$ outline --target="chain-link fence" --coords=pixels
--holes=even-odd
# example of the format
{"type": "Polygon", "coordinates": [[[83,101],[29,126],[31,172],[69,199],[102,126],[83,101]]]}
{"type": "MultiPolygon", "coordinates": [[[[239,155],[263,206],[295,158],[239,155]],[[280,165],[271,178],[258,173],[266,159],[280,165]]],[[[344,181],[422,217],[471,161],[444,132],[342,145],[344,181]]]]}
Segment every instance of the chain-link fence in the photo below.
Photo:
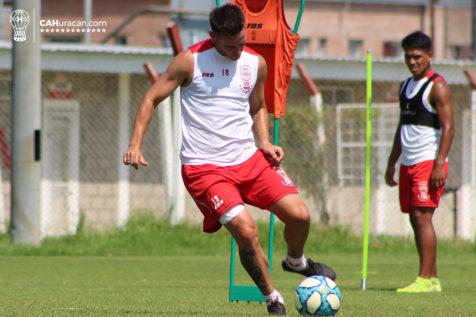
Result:
{"type": "MultiPolygon", "coordinates": [[[[170,161],[176,161],[176,150],[169,146],[174,131],[164,129],[164,125],[171,127],[171,116],[157,111],[148,129],[142,150],[150,166],[135,171],[122,165],[122,154],[128,143],[136,111],[143,95],[150,84],[149,79],[138,70],[134,73],[64,71],[58,66],[54,71],[48,69],[42,73],[42,169],[43,173],[41,223],[43,236],[73,234],[81,221],[88,227],[102,229],[121,225],[132,215],[149,212],[166,218],[174,204],[173,190],[170,183],[180,179],[170,171],[170,161]]],[[[291,80],[288,96],[287,114],[280,120],[280,143],[286,152],[284,168],[297,185],[313,214],[314,221],[347,226],[358,233],[363,222],[365,150],[365,75],[360,62],[342,61],[307,60],[306,64],[315,80],[322,98],[322,111],[318,111],[299,78],[291,80]],[[325,69],[312,69],[327,64],[325,69]]],[[[449,159],[450,173],[446,189],[435,217],[439,236],[473,238],[476,222],[473,210],[476,184],[475,180],[476,128],[475,97],[464,83],[450,80],[455,117],[455,137],[449,159]]],[[[381,234],[411,234],[407,218],[399,212],[397,188],[389,188],[384,184],[383,177],[398,120],[399,111],[397,102],[399,82],[407,76],[403,64],[397,63],[404,71],[397,74],[388,74],[387,62],[374,66],[372,158],[371,232],[381,234]]],[[[6,231],[10,217],[10,124],[11,120],[10,73],[4,70],[0,75],[0,146],[3,212],[0,216],[0,227],[6,231]]],[[[201,222],[201,215],[188,195],[185,194],[185,221],[196,223],[201,222]]],[[[119,55],[116,62],[121,63],[119,55]]]]}

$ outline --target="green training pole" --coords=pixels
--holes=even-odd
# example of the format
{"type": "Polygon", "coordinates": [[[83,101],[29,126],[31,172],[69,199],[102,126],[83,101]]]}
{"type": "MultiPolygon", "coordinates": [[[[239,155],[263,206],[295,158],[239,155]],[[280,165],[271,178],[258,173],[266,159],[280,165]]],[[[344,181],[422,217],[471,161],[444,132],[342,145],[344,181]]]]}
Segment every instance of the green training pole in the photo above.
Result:
{"type": "MultiPolygon", "coordinates": [[[[300,2],[300,6],[298,12],[298,13],[293,30],[291,31],[295,34],[299,33],[298,32],[299,27],[301,22],[302,15],[304,11],[305,4],[305,0],[301,0],[300,2]]],[[[218,1],[220,0],[216,0],[218,1]]]]}
{"type": "Polygon", "coordinates": [[[221,6],[221,0],[215,0],[216,6],[217,7],[221,6]]]}
{"type": "Polygon", "coordinates": [[[362,277],[362,282],[361,284],[362,290],[366,290],[367,282],[368,254],[369,232],[370,199],[371,191],[371,160],[372,122],[371,108],[372,100],[372,54],[370,50],[367,52],[366,71],[366,142],[365,165],[365,195],[364,216],[363,239],[362,277]]]}
{"type": "MultiPolygon", "coordinates": [[[[273,270],[272,269],[273,258],[274,238],[275,214],[271,212],[270,215],[269,227],[268,242],[268,253],[269,271],[273,270]]],[[[278,145],[279,141],[279,118],[274,117],[273,134],[273,143],[274,145],[278,145]]]]}

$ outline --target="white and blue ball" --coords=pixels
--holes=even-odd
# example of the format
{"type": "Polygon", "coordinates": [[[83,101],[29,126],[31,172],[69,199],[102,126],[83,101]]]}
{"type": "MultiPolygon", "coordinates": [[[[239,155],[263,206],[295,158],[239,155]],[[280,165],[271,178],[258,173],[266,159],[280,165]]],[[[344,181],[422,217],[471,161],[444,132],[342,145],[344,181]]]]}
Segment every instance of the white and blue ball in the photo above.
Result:
{"type": "Polygon", "coordinates": [[[317,276],[306,277],[296,288],[294,296],[295,307],[300,314],[306,316],[334,316],[338,311],[341,304],[341,295],[340,290],[334,281],[324,276],[316,275],[317,276]]]}

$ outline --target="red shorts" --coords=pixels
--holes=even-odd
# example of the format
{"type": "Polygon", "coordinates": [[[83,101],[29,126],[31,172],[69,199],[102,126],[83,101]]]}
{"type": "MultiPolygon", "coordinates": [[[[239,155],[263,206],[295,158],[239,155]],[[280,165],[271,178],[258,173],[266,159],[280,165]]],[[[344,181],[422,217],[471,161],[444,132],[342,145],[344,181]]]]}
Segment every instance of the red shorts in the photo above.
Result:
{"type": "Polygon", "coordinates": [[[210,233],[219,230],[221,225],[218,219],[232,207],[245,203],[261,208],[266,209],[281,198],[289,194],[298,193],[293,183],[281,168],[271,165],[259,149],[251,158],[241,164],[230,166],[218,166],[210,164],[200,165],[182,165],[182,175],[185,186],[204,216],[203,230],[210,233]]]}
{"type": "MultiPolygon", "coordinates": [[[[434,160],[427,160],[411,166],[400,165],[399,192],[400,204],[402,212],[407,213],[411,212],[416,207],[426,207],[437,208],[439,203],[440,198],[444,191],[444,186],[437,188],[430,185],[430,178],[433,168],[434,160]]],[[[444,166],[445,178],[446,179],[448,175],[448,164],[445,162],[444,166]]]]}

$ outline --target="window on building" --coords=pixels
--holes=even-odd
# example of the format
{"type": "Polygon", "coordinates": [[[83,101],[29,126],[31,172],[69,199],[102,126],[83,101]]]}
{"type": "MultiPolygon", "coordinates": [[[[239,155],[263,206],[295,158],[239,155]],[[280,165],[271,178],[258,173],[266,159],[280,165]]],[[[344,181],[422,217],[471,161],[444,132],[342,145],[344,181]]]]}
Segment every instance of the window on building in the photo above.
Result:
{"type": "Polygon", "coordinates": [[[77,36],[75,35],[66,36],[60,35],[62,36],[45,36],[45,41],[49,43],[80,43],[82,40],[82,36],[78,35],[77,36]]]}
{"type": "Polygon", "coordinates": [[[403,56],[403,51],[399,42],[397,42],[387,41],[383,43],[383,56],[386,57],[398,57],[403,56]]]}
{"type": "Polygon", "coordinates": [[[163,48],[171,48],[171,43],[169,38],[167,34],[163,33],[161,33],[160,35],[159,33],[160,46],[163,48]]]}
{"type": "Polygon", "coordinates": [[[184,30],[181,34],[185,35],[182,37],[184,47],[187,47],[202,40],[207,38],[208,37],[208,33],[202,30],[194,29],[190,29],[188,30],[184,30]]]}
{"type": "Polygon", "coordinates": [[[471,57],[471,48],[468,46],[457,45],[453,46],[450,46],[450,52],[451,56],[449,56],[453,59],[459,60],[464,59],[470,59],[471,57]]]}
{"type": "Polygon", "coordinates": [[[322,86],[320,90],[323,98],[323,103],[327,105],[336,105],[340,103],[350,103],[354,101],[354,94],[352,88],[345,87],[329,86],[322,86]]]}
{"type": "Polygon", "coordinates": [[[362,53],[363,41],[361,40],[349,40],[348,45],[348,57],[355,58],[360,58],[362,57],[362,53]]]}
{"type": "Polygon", "coordinates": [[[127,37],[123,35],[119,35],[114,37],[115,44],[120,45],[127,45],[127,37]]]}
{"type": "Polygon", "coordinates": [[[300,38],[298,43],[296,49],[295,53],[296,57],[309,57],[310,53],[310,39],[308,38],[300,38]]]}
{"type": "Polygon", "coordinates": [[[328,44],[327,38],[320,38],[319,40],[318,53],[319,57],[326,57],[327,55],[327,42],[328,44]]]}

